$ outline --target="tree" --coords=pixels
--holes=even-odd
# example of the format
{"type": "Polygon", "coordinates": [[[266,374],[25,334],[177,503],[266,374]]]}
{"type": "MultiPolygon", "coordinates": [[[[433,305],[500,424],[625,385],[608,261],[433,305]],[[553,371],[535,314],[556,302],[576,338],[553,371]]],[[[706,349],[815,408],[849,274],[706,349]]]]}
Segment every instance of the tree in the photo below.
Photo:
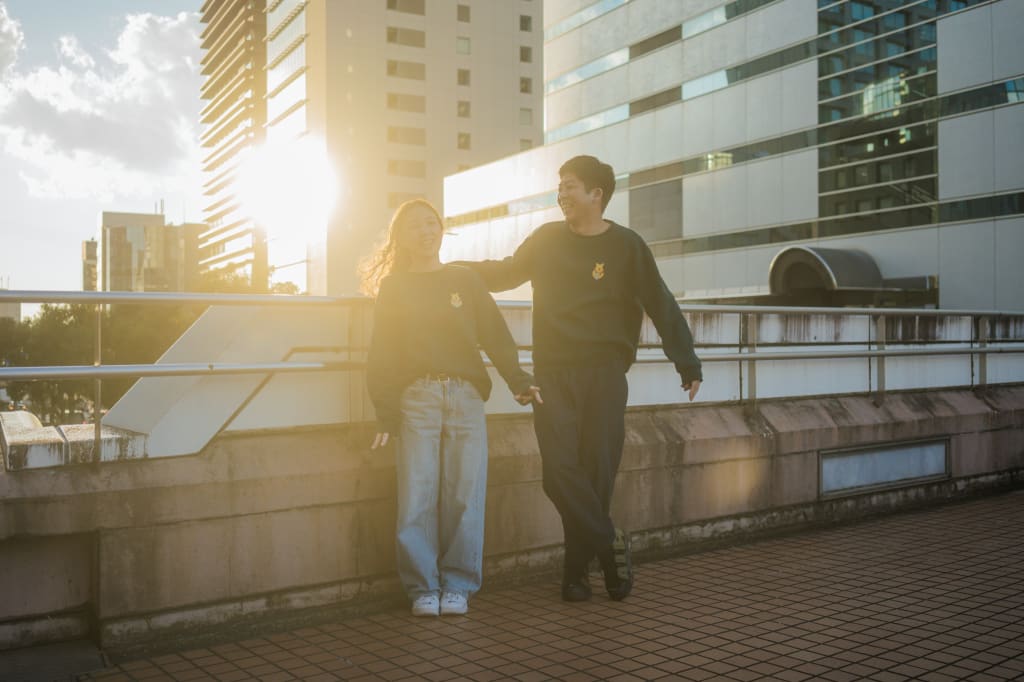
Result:
{"type": "MultiPolygon", "coordinates": [[[[0,318],[0,367],[26,365],[27,352],[30,330],[29,323],[25,321],[16,321],[11,318],[0,318]]],[[[6,387],[9,398],[14,401],[21,401],[27,395],[27,385],[22,382],[10,382],[6,387]]],[[[6,405],[0,405],[0,409],[5,409],[6,405]]]]}
{"type": "MultiPolygon", "coordinates": [[[[93,307],[86,305],[62,305],[44,304],[38,315],[30,320],[23,364],[30,366],[50,366],[87,365],[93,362],[96,315],[93,307]]],[[[59,380],[55,381],[36,381],[17,385],[15,390],[25,392],[34,412],[46,423],[63,423],[68,413],[78,409],[85,397],[91,393],[91,383],[86,380],[59,380]]]]}
{"type": "MultiPolygon", "coordinates": [[[[44,304],[36,316],[21,322],[0,318],[0,366],[30,366],[47,367],[77,365],[92,365],[94,361],[97,314],[95,304],[44,304]]],[[[153,364],[169,348],[206,309],[206,304],[152,304],[118,303],[103,306],[100,315],[102,347],[101,364],[153,364]]],[[[32,410],[44,423],[61,424],[79,420],[75,415],[94,400],[94,380],[58,380],[54,381],[8,382],[7,390],[12,400],[29,400],[32,410]]],[[[212,293],[253,293],[248,278],[242,274],[219,271],[203,275],[201,290],[212,293]]],[[[138,378],[123,378],[102,381],[102,404],[109,406],[119,400],[138,378]]],[[[299,288],[287,281],[271,288],[274,293],[297,294],[299,288]]]]}

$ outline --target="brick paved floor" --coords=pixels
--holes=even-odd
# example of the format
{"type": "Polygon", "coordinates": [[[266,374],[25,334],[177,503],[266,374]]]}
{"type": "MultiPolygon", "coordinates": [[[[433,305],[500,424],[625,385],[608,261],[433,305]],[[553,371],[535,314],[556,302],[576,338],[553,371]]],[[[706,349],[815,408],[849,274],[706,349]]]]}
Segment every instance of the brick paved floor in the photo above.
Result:
{"type": "Polygon", "coordinates": [[[555,582],[479,594],[468,616],[421,619],[396,611],[129,663],[81,677],[88,680],[388,680],[411,679],[531,680],[656,679],[707,680],[991,680],[1024,679],[1024,491],[715,550],[637,566],[637,591],[623,603],[609,602],[597,581],[594,601],[583,604],[561,603],[555,582]]]}

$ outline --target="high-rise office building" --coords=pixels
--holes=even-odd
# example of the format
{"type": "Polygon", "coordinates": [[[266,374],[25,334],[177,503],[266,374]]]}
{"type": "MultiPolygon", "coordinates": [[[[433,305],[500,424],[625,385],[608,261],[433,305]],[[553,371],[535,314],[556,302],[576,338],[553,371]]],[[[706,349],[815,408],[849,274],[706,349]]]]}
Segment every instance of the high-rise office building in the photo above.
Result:
{"type": "Polygon", "coordinates": [[[204,220],[208,227],[201,235],[199,248],[200,266],[203,272],[222,270],[247,277],[256,291],[265,290],[267,277],[265,239],[250,210],[241,200],[237,188],[240,165],[248,153],[262,142],[266,120],[265,53],[266,0],[205,0],[201,8],[203,58],[201,72],[206,77],[200,95],[206,103],[201,113],[201,121],[204,126],[201,142],[205,155],[203,162],[205,206],[204,220]]]}
{"type": "Polygon", "coordinates": [[[98,264],[98,243],[95,239],[82,241],[82,287],[83,291],[97,291],[98,279],[97,280],[98,264]]]}
{"type": "MultiPolygon", "coordinates": [[[[658,0],[545,1],[545,146],[446,178],[445,214],[455,235],[446,240],[446,258],[504,257],[541,222],[561,219],[554,190],[560,164],[576,154],[592,154],[614,165],[619,186],[605,215],[641,233],[651,245],[670,288],[683,299],[840,304],[937,304],[943,307],[1023,309],[1024,272],[1018,262],[1024,250],[1024,49],[1017,33],[1024,22],[1024,3],[1019,0],[734,0],[727,2],[662,2],[658,0]]],[[[526,288],[509,296],[530,296],[526,288]]]]}
{"type": "Polygon", "coordinates": [[[101,218],[98,266],[98,280],[101,291],[194,291],[198,276],[197,255],[199,235],[207,226],[200,224],[166,225],[162,214],[103,212],[101,218]]]}
{"type": "MultiPolygon", "coordinates": [[[[363,0],[355,3],[330,0],[269,0],[265,20],[266,156],[255,155],[262,170],[243,172],[241,195],[248,196],[260,223],[266,225],[270,282],[293,281],[311,293],[349,294],[356,290],[356,265],[382,235],[393,209],[405,199],[423,196],[441,207],[444,176],[542,143],[541,45],[540,0],[363,0]]],[[[216,45],[216,33],[230,24],[210,21],[204,34],[206,43],[216,45]]],[[[214,12],[216,2],[207,1],[203,15],[214,12]]]]}

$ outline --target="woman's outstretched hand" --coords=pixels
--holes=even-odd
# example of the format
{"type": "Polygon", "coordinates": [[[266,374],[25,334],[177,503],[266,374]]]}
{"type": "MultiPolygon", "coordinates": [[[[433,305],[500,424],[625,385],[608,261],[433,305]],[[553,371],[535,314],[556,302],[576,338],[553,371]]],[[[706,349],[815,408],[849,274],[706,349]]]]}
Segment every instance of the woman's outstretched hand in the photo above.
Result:
{"type": "Polygon", "coordinates": [[[389,442],[390,434],[386,432],[378,432],[375,437],[370,449],[376,449],[384,446],[389,442]]]}

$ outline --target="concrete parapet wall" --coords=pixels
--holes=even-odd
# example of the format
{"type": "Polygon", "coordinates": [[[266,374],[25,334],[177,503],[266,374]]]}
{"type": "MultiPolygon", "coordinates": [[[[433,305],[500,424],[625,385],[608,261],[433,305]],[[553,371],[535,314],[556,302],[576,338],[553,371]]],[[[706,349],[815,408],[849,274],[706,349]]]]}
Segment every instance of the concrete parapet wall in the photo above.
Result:
{"type": "MultiPolygon", "coordinates": [[[[108,647],[121,650],[171,636],[190,637],[219,627],[307,612],[311,608],[362,607],[402,598],[394,572],[394,453],[370,452],[369,424],[221,434],[198,455],[0,473],[0,577],[5,585],[0,603],[0,648],[74,635],[88,629],[108,647]]],[[[1024,477],[1024,385],[994,388],[983,394],[960,389],[890,394],[880,407],[862,395],[762,402],[754,412],[742,405],[638,407],[628,413],[626,446],[612,509],[618,524],[631,529],[638,554],[672,553],[707,542],[813,522],[829,522],[1021,482],[1024,477]],[[948,475],[888,487],[823,495],[819,483],[822,452],[911,441],[945,442],[948,475]]],[[[561,558],[559,519],[541,489],[541,463],[529,416],[502,416],[490,420],[490,463],[486,532],[486,581],[492,584],[556,569],[561,558]]]]}

